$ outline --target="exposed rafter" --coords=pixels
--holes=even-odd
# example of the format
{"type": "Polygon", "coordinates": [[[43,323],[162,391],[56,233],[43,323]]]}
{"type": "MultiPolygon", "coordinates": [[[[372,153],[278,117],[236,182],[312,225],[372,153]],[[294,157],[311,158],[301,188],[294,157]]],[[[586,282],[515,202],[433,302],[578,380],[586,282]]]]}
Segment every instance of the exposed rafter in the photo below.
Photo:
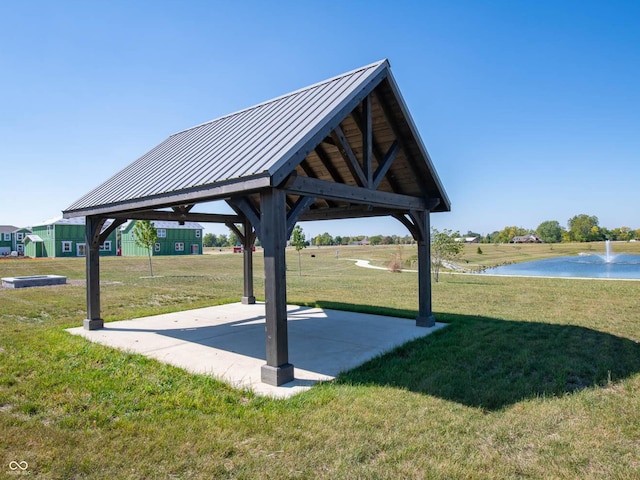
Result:
{"type": "MultiPolygon", "coordinates": [[[[401,147],[405,153],[405,155],[410,155],[409,151],[406,147],[406,142],[401,133],[392,120],[392,114],[391,109],[384,98],[379,92],[376,91],[374,92],[382,110],[385,118],[386,122],[392,130],[395,137],[400,144],[401,147]]],[[[417,178],[421,178],[421,173],[418,169],[414,161],[410,161],[409,164],[414,174],[417,178]]]]}
{"type": "Polygon", "coordinates": [[[334,140],[339,151],[346,163],[356,183],[361,186],[367,186],[367,179],[348,141],[345,136],[341,127],[337,126],[331,134],[331,135],[334,140]]]}

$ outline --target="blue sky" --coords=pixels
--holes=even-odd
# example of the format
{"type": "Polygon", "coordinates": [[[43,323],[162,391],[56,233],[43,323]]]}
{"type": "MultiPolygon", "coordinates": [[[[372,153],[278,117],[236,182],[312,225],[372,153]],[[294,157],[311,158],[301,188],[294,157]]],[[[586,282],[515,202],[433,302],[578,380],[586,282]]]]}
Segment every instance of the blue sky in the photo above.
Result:
{"type": "MultiPolygon", "coordinates": [[[[3,198],[0,224],[31,225],[60,214],[69,204],[175,132],[384,58],[390,59],[392,71],[452,203],[452,212],[432,215],[433,227],[487,233],[511,225],[533,228],[546,219],[563,223],[576,214],[596,215],[604,227],[640,226],[640,2],[632,1],[298,1],[14,1],[0,0],[0,192],[3,198]]],[[[302,224],[308,237],[327,231],[333,235],[407,234],[405,228],[392,218],[302,224]]],[[[207,232],[228,232],[225,226],[206,225],[207,232]]]]}

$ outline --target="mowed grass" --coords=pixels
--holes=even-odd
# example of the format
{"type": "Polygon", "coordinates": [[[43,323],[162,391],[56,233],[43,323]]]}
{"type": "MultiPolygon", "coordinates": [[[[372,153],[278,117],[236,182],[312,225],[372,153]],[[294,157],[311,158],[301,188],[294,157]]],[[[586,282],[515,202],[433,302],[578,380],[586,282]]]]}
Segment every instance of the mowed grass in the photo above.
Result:
{"type": "MultiPolygon", "coordinates": [[[[81,324],[85,315],[84,264],[83,259],[0,260],[0,275],[67,274],[71,284],[64,286],[0,291],[0,476],[15,478],[8,465],[26,460],[32,478],[471,478],[640,478],[640,282],[446,275],[433,288],[433,304],[438,320],[451,324],[435,334],[403,346],[329,382],[287,400],[272,400],[234,389],[214,379],[185,372],[138,355],[113,350],[70,335],[63,329],[81,324]]],[[[149,278],[146,258],[102,258],[101,265],[103,317],[109,321],[238,301],[242,293],[242,256],[221,254],[192,257],[153,258],[155,278],[149,278]]],[[[395,315],[412,319],[417,309],[417,274],[357,268],[348,258],[361,258],[383,266],[398,254],[407,260],[416,254],[413,247],[311,247],[302,251],[300,274],[296,251],[288,251],[288,302],[395,315]]],[[[482,246],[482,261],[509,262],[546,253],[547,246],[482,246]]],[[[263,298],[262,255],[258,250],[255,259],[256,296],[263,298]]],[[[471,245],[462,256],[472,262],[478,245],[471,245]]]]}

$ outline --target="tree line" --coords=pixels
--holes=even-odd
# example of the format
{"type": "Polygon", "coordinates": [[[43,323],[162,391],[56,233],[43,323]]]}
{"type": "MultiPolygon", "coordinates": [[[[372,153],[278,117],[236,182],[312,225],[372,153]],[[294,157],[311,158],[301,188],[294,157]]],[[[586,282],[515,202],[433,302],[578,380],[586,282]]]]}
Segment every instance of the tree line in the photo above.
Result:
{"type": "MultiPolygon", "coordinates": [[[[535,235],[542,241],[546,243],[577,242],[588,242],[609,240],[620,241],[640,240],[640,228],[634,230],[626,226],[610,229],[599,225],[599,219],[595,216],[584,214],[579,214],[569,219],[565,228],[556,220],[544,221],[535,229],[513,226],[506,226],[502,230],[483,235],[469,230],[464,237],[477,237],[480,243],[509,243],[515,236],[535,235]]],[[[375,235],[367,237],[363,235],[351,236],[331,236],[328,231],[304,241],[306,246],[333,246],[366,243],[370,245],[391,245],[412,244],[416,242],[411,235],[375,235]]],[[[230,231],[229,235],[208,233],[203,236],[203,243],[205,247],[231,247],[241,245],[234,231],[230,231]]],[[[260,247],[260,241],[256,238],[256,245],[260,247]]],[[[459,236],[458,232],[452,232],[459,236]]]]}
{"type": "MultiPolygon", "coordinates": [[[[332,236],[327,232],[315,236],[310,239],[305,239],[305,246],[332,246],[356,244],[364,242],[373,245],[386,245],[409,244],[415,243],[415,240],[408,234],[404,236],[392,235],[376,235],[368,237],[363,235],[351,236],[332,236]]],[[[235,233],[231,231],[229,234],[221,234],[217,235],[212,233],[205,234],[203,238],[203,245],[206,247],[231,247],[240,245],[240,242],[235,233]]],[[[260,247],[260,241],[256,238],[256,245],[260,247]]]]}
{"type": "Polygon", "coordinates": [[[499,231],[483,235],[469,231],[465,237],[478,237],[481,243],[508,243],[516,236],[535,235],[542,241],[546,243],[577,242],[588,242],[609,240],[614,241],[627,241],[640,239],[640,228],[635,230],[626,226],[610,229],[599,225],[597,216],[581,214],[569,218],[566,229],[556,220],[543,221],[535,230],[512,226],[508,226],[499,231]]]}

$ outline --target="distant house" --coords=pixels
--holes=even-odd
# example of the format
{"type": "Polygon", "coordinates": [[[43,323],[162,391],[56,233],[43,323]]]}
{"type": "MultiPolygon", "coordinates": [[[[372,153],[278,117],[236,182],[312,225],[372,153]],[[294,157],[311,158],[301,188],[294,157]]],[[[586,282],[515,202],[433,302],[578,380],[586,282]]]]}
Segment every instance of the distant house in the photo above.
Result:
{"type": "Polygon", "coordinates": [[[514,236],[510,241],[510,243],[542,243],[542,241],[536,236],[532,234],[528,235],[520,236],[514,236]]]}
{"type": "Polygon", "coordinates": [[[458,237],[454,239],[455,242],[469,244],[475,243],[479,243],[479,237],[458,237]]]}
{"type": "MultiPolygon", "coordinates": [[[[79,217],[68,219],[58,217],[38,225],[33,226],[30,233],[24,237],[25,255],[32,257],[84,257],[86,253],[85,232],[85,217],[79,217]]],[[[100,247],[100,256],[116,256],[116,233],[114,230],[100,247]]],[[[111,223],[108,219],[103,228],[105,228],[111,223]]]]}
{"type": "Polygon", "coordinates": [[[18,252],[18,254],[24,254],[24,240],[26,236],[32,232],[30,228],[17,228],[12,234],[12,250],[18,252]]]}
{"type": "Polygon", "coordinates": [[[24,251],[24,246],[23,242],[25,235],[31,233],[30,229],[26,228],[20,228],[10,225],[0,225],[0,255],[8,255],[12,252],[16,252],[21,255],[24,251]]]}
{"type": "Polygon", "coordinates": [[[12,244],[12,235],[14,231],[18,230],[18,227],[10,225],[0,225],[0,255],[9,255],[13,251],[12,244]]]}
{"type": "MultiPolygon", "coordinates": [[[[203,248],[203,228],[200,224],[193,222],[186,222],[181,226],[179,222],[167,221],[151,221],[157,231],[158,237],[152,252],[153,255],[187,255],[202,254],[203,248]]],[[[124,256],[143,256],[148,254],[147,250],[136,245],[135,241],[134,226],[136,221],[130,221],[121,226],[121,254],[124,256]]]]}

